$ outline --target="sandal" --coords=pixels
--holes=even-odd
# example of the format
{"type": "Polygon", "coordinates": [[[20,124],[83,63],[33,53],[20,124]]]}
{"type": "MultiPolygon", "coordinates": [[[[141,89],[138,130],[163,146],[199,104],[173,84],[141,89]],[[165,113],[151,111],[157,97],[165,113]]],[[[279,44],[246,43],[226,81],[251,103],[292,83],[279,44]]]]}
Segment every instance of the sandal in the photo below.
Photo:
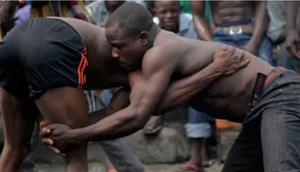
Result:
{"type": "Polygon", "coordinates": [[[205,170],[201,168],[200,168],[197,166],[193,164],[182,164],[184,165],[180,165],[179,170],[176,172],[205,172],[205,170]]]}
{"type": "Polygon", "coordinates": [[[110,169],[110,170],[107,171],[109,172],[118,172],[118,171],[114,169],[110,169]]]}

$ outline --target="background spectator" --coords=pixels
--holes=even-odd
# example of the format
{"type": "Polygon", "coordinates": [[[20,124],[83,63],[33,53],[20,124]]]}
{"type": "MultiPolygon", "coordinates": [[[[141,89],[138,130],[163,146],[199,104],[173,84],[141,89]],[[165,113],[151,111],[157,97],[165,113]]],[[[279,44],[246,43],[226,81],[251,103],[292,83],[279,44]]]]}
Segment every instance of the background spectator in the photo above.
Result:
{"type": "Polygon", "coordinates": [[[268,16],[266,6],[266,2],[262,1],[231,1],[233,2],[225,1],[211,1],[210,3],[212,18],[212,33],[209,25],[204,17],[204,1],[191,1],[191,6],[195,28],[200,38],[207,41],[215,41],[234,46],[245,50],[255,55],[266,61],[272,65],[275,65],[275,61],[273,58],[272,50],[273,46],[271,41],[266,37],[265,33],[268,26],[268,16]]]}
{"type": "Polygon", "coordinates": [[[106,1],[96,1],[92,2],[87,5],[88,12],[90,16],[91,22],[97,25],[103,24],[102,23],[107,20],[110,14],[125,2],[134,2],[138,3],[142,5],[146,8],[146,2],[142,1],[133,1],[129,0],[125,1],[108,0],[106,1]]]}
{"type": "MultiPolygon", "coordinates": [[[[287,12],[291,12],[295,11],[295,15],[293,20],[295,21],[293,24],[298,33],[300,30],[300,19],[299,2],[295,2],[291,1],[290,2],[280,1],[267,1],[267,7],[270,20],[267,32],[268,37],[276,44],[278,45],[279,49],[279,53],[277,54],[276,61],[278,66],[282,66],[288,69],[293,70],[299,73],[299,58],[288,51],[286,41],[287,33],[292,33],[291,31],[287,31],[287,17],[291,17],[291,15],[286,15],[287,12]],[[291,6],[297,9],[295,9],[286,7],[286,3],[290,3],[291,6]],[[288,9],[290,10],[285,10],[288,9]]],[[[299,36],[296,35],[295,38],[299,40],[299,36]]]]}

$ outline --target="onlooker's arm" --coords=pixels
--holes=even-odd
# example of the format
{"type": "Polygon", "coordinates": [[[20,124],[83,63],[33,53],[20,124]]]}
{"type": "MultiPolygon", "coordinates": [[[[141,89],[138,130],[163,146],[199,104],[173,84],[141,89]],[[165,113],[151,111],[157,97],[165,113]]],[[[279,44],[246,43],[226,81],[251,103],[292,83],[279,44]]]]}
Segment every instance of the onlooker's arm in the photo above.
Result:
{"type": "Polygon", "coordinates": [[[256,1],[255,4],[255,10],[253,18],[253,34],[251,39],[248,44],[244,47],[245,50],[255,55],[257,55],[257,53],[261,40],[265,33],[267,29],[269,21],[268,23],[268,19],[269,20],[267,11],[266,6],[266,2],[264,1],[256,1]]]}
{"type": "Polygon", "coordinates": [[[288,29],[296,29],[296,18],[298,11],[300,2],[298,1],[285,1],[286,11],[286,22],[287,20],[286,27],[288,29]]]}
{"type": "Polygon", "coordinates": [[[251,39],[252,40],[257,44],[259,45],[261,40],[265,33],[267,29],[269,21],[268,15],[266,7],[266,2],[264,1],[256,1],[255,4],[255,11],[253,19],[254,19],[253,25],[254,25],[253,31],[253,35],[251,39]]]}
{"type": "Polygon", "coordinates": [[[287,23],[286,25],[287,35],[286,39],[287,47],[289,50],[289,51],[293,56],[298,58],[299,60],[300,58],[300,54],[298,49],[297,51],[296,44],[298,40],[299,42],[299,33],[296,28],[296,18],[298,11],[300,2],[298,1],[287,1],[285,2],[286,10],[286,19],[287,23]]]}
{"type": "Polygon", "coordinates": [[[206,20],[204,16],[205,8],[205,1],[190,1],[191,9],[193,17],[193,21],[195,29],[200,39],[208,41],[213,41],[213,40],[210,29],[209,25],[206,20]]]}
{"type": "Polygon", "coordinates": [[[17,10],[17,6],[18,7],[20,3],[17,1],[0,1],[0,8],[1,6],[0,15],[0,20],[1,24],[10,25],[14,25],[14,23],[16,19],[15,17],[14,19],[14,15],[17,10]]]}

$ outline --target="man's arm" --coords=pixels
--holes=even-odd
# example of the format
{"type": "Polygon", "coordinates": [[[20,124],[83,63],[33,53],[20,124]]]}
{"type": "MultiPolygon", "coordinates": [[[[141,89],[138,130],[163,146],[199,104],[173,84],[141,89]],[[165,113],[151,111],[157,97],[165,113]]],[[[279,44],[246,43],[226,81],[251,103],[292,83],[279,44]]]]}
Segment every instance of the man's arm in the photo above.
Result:
{"type": "MultiPolygon", "coordinates": [[[[143,78],[137,83],[133,86],[130,96],[130,105],[126,108],[100,121],[94,125],[82,129],[74,130],[73,129],[73,133],[78,140],[78,142],[89,140],[103,140],[112,139],[125,136],[130,134],[142,128],[151,116],[164,94],[169,84],[170,79],[172,74],[176,67],[176,62],[169,63],[171,62],[165,58],[160,58],[159,63],[156,58],[151,58],[158,55],[154,53],[147,53],[144,58],[143,67],[142,65],[143,73],[143,78]]],[[[160,53],[161,57],[163,55],[160,53]]]]}
{"type": "Polygon", "coordinates": [[[298,11],[300,2],[298,1],[285,1],[286,17],[286,28],[289,29],[296,29],[296,18],[298,11]]]}
{"type": "MultiPolygon", "coordinates": [[[[77,144],[88,141],[97,140],[106,140],[113,139],[125,136],[137,131],[143,127],[149,119],[163,96],[169,84],[170,79],[177,64],[175,62],[165,58],[158,59],[153,57],[162,57],[163,55],[158,56],[157,54],[152,55],[147,53],[144,58],[142,67],[143,69],[143,75],[140,81],[135,84],[130,94],[130,105],[123,109],[115,113],[92,125],[82,128],[71,130],[67,125],[53,124],[48,126],[42,130],[42,136],[49,134],[48,138],[43,137],[43,142],[57,148],[62,151],[71,144],[77,144]]],[[[110,113],[105,113],[105,109],[97,113],[104,113],[104,116],[110,113]]],[[[99,114],[95,116],[99,118],[99,114]]],[[[172,55],[167,57],[173,57],[172,55]]]]}
{"type": "Polygon", "coordinates": [[[287,47],[289,50],[289,51],[293,56],[298,58],[299,60],[300,58],[300,54],[297,49],[295,44],[298,40],[299,42],[299,33],[296,28],[296,16],[297,16],[300,3],[299,1],[287,1],[285,2],[286,10],[286,35],[287,33],[286,39],[287,47]]]}
{"type": "MultiPolygon", "coordinates": [[[[62,149],[71,144],[92,140],[110,139],[127,135],[141,128],[142,128],[156,108],[162,97],[164,97],[158,110],[161,111],[175,107],[184,102],[210,84],[213,80],[221,75],[231,75],[248,64],[251,60],[243,58],[244,54],[243,51],[236,51],[236,49],[232,47],[226,47],[215,52],[213,64],[193,75],[181,80],[177,81],[170,86],[166,94],[165,91],[169,84],[170,77],[175,66],[168,66],[169,61],[161,64],[157,67],[153,65],[149,65],[148,67],[143,67],[143,76],[139,72],[132,78],[134,83],[130,83],[133,87],[130,100],[130,104],[127,108],[116,113],[91,126],[85,128],[72,130],[65,125],[61,124],[53,124],[48,126],[42,130],[43,142],[47,144],[52,144],[54,142],[56,147],[62,149]],[[53,140],[53,141],[49,142],[49,138],[53,140]],[[189,94],[188,97],[184,95],[189,94]]],[[[128,103],[125,99],[123,107],[128,103]]],[[[116,101],[111,101],[110,106],[113,106],[111,104],[116,101]]]]}
{"type": "Polygon", "coordinates": [[[213,40],[210,29],[209,25],[206,20],[204,16],[205,10],[205,1],[190,1],[190,4],[193,17],[193,21],[195,29],[200,39],[207,41],[213,41],[213,40]]]}
{"type": "Polygon", "coordinates": [[[255,1],[255,10],[253,18],[253,32],[252,37],[249,42],[244,48],[247,51],[255,55],[256,55],[262,38],[264,35],[267,29],[269,21],[268,23],[268,19],[269,20],[267,11],[266,6],[266,2],[264,1],[255,1]]]}
{"type": "Polygon", "coordinates": [[[245,53],[241,50],[239,50],[231,46],[229,47],[225,47],[221,49],[216,50],[214,56],[214,60],[211,64],[200,71],[190,76],[176,81],[171,84],[168,89],[163,99],[160,103],[155,113],[157,115],[164,113],[188,101],[193,97],[204,89],[208,86],[215,80],[220,77],[225,75],[226,76],[231,75],[235,73],[242,68],[246,66],[250,63],[250,59],[244,58],[245,53]]]}
{"type": "Polygon", "coordinates": [[[122,109],[126,108],[130,103],[129,98],[130,93],[130,89],[125,87],[117,91],[111,99],[109,104],[105,108],[93,112],[88,115],[89,125],[90,125],[94,124],[103,119],[122,109]]]}
{"type": "Polygon", "coordinates": [[[171,84],[166,93],[163,100],[160,103],[154,114],[155,115],[159,115],[167,112],[175,108],[191,99],[193,97],[204,89],[209,85],[212,84],[210,83],[216,79],[217,79],[223,75],[223,73],[222,72],[217,70],[217,66],[213,63],[208,66],[199,72],[186,78],[176,81],[175,82],[171,84]]]}
{"type": "Polygon", "coordinates": [[[0,13],[0,21],[2,24],[9,25],[14,25],[15,20],[17,19],[13,17],[15,16],[14,15],[18,8],[17,7],[21,4],[17,1],[1,1],[0,4],[1,8],[0,13]]]}
{"type": "MultiPolygon", "coordinates": [[[[208,66],[199,72],[197,72],[197,73],[182,79],[176,81],[170,84],[163,98],[153,115],[159,115],[169,111],[186,102],[209,85],[211,82],[220,77],[223,75],[223,71],[219,70],[219,66],[216,65],[216,63],[213,63],[208,66]]],[[[142,71],[136,71],[130,75],[130,80],[131,86],[134,86],[142,77],[142,71]]]]}
{"type": "MultiPolygon", "coordinates": [[[[238,50],[231,46],[229,47],[225,47],[221,49],[216,50],[214,56],[214,61],[209,65],[200,71],[192,75],[176,81],[170,84],[167,91],[163,97],[164,97],[155,111],[155,116],[166,112],[186,102],[207,87],[211,82],[220,77],[224,75],[230,75],[235,73],[242,68],[248,65],[251,60],[244,58],[244,51],[238,50]]],[[[133,87],[142,77],[142,71],[136,71],[130,74],[130,86],[133,87]]]]}

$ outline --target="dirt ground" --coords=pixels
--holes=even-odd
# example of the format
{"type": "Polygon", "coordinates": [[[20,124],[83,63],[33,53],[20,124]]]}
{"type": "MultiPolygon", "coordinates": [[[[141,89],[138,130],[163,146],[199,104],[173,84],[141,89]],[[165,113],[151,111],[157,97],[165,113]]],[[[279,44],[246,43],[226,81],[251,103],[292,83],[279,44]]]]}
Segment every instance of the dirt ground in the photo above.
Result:
{"type": "MultiPolygon", "coordinates": [[[[176,172],[176,171],[178,168],[179,164],[161,164],[157,165],[147,165],[146,167],[148,172],[176,172]]],[[[39,170],[37,171],[40,172],[63,172],[63,169],[62,164],[38,164],[37,166],[39,170]]],[[[103,164],[96,162],[91,162],[93,163],[89,163],[89,172],[106,172],[103,164]]],[[[215,164],[208,168],[206,168],[206,172],[220,172],[222,168],[222,165],[218,165],[216,162],[215,164]]]]}

